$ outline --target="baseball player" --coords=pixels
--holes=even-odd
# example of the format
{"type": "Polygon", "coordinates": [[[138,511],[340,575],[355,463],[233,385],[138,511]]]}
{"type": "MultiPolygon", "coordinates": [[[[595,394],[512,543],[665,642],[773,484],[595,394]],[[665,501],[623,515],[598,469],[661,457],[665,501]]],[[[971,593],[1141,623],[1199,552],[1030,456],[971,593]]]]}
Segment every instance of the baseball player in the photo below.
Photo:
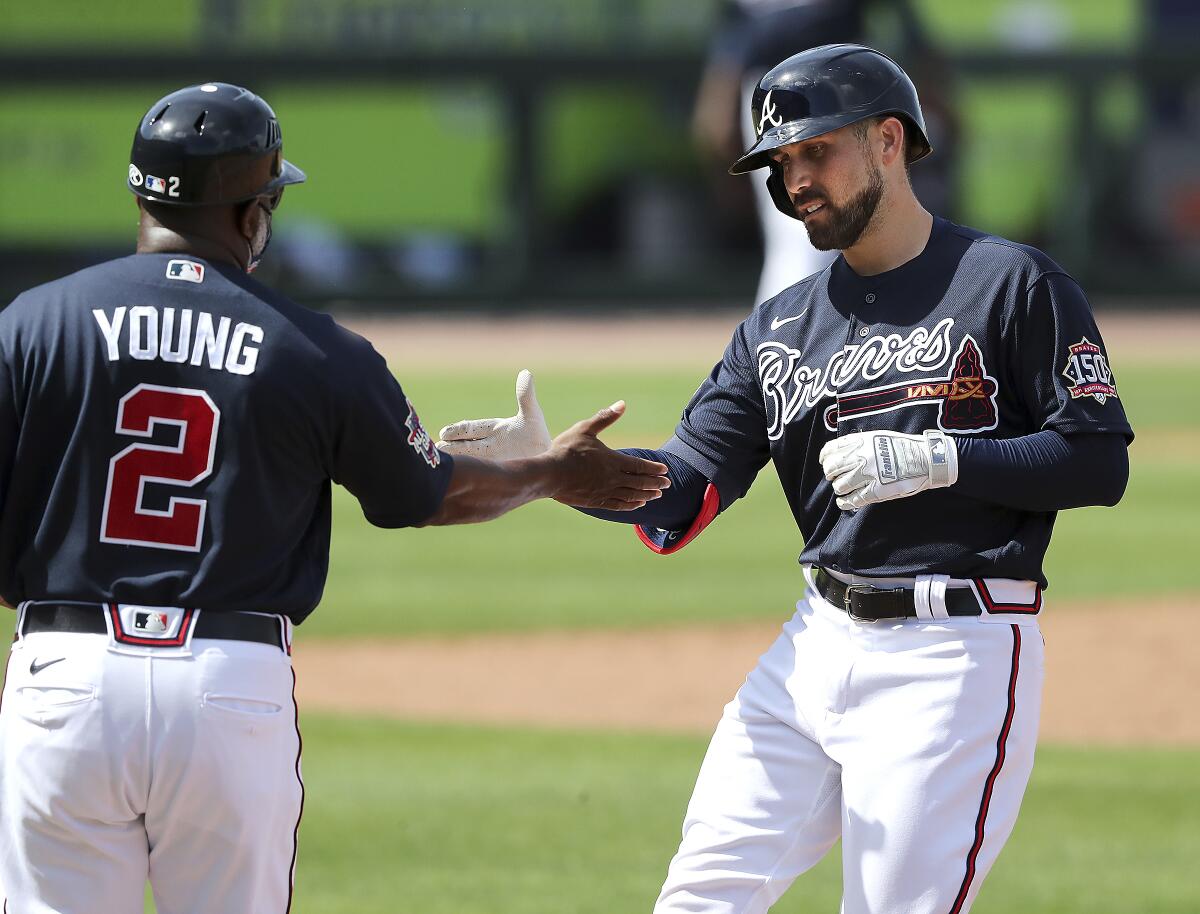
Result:
{"type": "Polygon", "coordinates": [[[666,486],[666,466],[607,450],[595,436],[624,410],[621,402],[578,424],[531,459],[498,465],[439,453],[384,361],[366,341],[248,277],[263,256],[282,193],[306,176],[283,157],[279,123],[266,101],[238,86],[210,82],[171,93],[151,106],[136,130],[127,180],[141,213],[136,253],[29,291],[0,313],[0,596],[19,611],[0,715],[0,881],[9,914],[129,914],[141,911],[148,877],[160,914],[282,914],[290,908],[303,789],[290,653],[292,631],[318,604],[328,568],[332,480],[351,490],[371,524],[387,528],[482,521],[542,496],[592,506],[639,508],[666,486]]]}
{"type": "MultiPolygon", "coordinates": [[[[1042,252],[930,215],[912,195],[907,168],[931,152],[915,89],[896,62],[864,46],[833,44],[792,56],[763,76],[751,103],[758,138],[730,171],[768,170],[767,186],[779,210],[804,222],[815,245],[841,252],[829,267],[754,308],[685,410],[674,437],[651,455],[669,465],[673,486],[663,499],[625,516],[652,550],[666,555],[683,547],[744,493],[767,460],[773,461],[801,534],[806,592],[782,632],[726,707],[701,768],[656,912],[719,914],[763,912],[842,838],[845,914],[957,914],[968,910],[1013,826],[1032,767],[1043,672],[1043,561],[1057,510],[1086,505],[1114,505],[1125,490],[1131,433],[1089,304],[1077,283],[1042,252]]],[[[469,453],[481,443],[452,425],[442,435],[449,453],[469,453]]]]}

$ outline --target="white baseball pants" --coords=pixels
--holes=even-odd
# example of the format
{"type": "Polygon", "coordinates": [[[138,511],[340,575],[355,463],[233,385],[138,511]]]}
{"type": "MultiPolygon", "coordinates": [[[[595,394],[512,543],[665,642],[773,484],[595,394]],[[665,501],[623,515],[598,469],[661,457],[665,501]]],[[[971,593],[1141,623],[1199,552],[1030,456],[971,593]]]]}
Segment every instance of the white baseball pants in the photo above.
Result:
{"type": "Polygon", "coordinates": [[[189,650],[149,649],[141,653],[113,650],[108,636],[40,631],[26,636],[12,647],[0,715],[0,882],[10,914],[142,914],[145,883],[150,880],[159,914],[285,914],[290,905],[302,791],[299,764],[300,745],[290,659],[278,646],[240,641],[193,639],[189,650]]]}
{"type": "Polygon", "coordinates": [[[969,909],[1014,825],[1033,764],[1043,676],[1043,643],[1035,616],[1008,614],[878,623],[857,623],[810,589],[796,613],[724,711],[701,768],[685,818],[682,841],[654,911],[658,914],[756,914],[767,911],[799,875],[812,867],[842,838],[844,914],[961,914],[969,909]]]}

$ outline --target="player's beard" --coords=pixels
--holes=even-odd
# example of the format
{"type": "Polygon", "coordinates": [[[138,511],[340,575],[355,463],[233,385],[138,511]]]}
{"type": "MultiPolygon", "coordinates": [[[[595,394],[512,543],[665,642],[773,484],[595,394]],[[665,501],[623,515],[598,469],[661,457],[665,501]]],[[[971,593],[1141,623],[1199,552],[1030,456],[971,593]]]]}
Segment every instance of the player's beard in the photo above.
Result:
{"type": "Polygon", "coordinates": [[[885,185],[882,171],[872,165],[866,187],[844,205],[835,205],[827,201],[821,211],[823,218],[806,220],[805,224],[810,242],[815,249],[823,251],[845,250],[853,246],[861,237],[870,224],[884,193],[885,185]]]}

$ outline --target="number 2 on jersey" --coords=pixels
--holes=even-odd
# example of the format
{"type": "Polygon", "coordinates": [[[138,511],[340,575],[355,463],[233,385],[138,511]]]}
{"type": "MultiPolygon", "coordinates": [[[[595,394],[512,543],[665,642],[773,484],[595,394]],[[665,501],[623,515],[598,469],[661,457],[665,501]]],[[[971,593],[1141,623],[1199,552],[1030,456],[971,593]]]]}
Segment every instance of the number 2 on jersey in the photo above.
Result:
{"type": "Polygon", "coordinates": [[[102,542],[184,551],[199,552],[202,540],[207,503],[204,499],[170,497],[166,510],[144,506],[146,486],[192,487],[212,474],[220,412],[203,390],[158,386],[142,382],[121,398],[117,411],[116,433],[150,439],[160,425],[175,426],[179,436],[174,444],[133,443],[110,459],[100,536],[102,542]]]}

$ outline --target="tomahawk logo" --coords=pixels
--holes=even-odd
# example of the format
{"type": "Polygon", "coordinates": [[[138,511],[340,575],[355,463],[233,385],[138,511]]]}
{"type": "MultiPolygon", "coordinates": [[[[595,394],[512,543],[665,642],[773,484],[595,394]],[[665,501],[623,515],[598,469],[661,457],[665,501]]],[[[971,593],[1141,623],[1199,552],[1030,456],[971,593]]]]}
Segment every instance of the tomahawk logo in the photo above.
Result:
{"type": "Polygon", "coordinates": [[[406,399],[409,412],[406,422],[406,426],[409,430],[407,442],[425,461],[429,466],[435,468],[440,464],[441,452],[437,449],[433,440],[423,427],[411,402],[406,399]]]}
{"type": "Polygon", "coordinates": [[[776,127],[781,126],[783,121],[781,116],[776,118],[777,107],[772,100],[773,90],[770,90],[764,99],[763,106],[757,129],[758,135],[762,135],[767,124],[776,127]]]}

